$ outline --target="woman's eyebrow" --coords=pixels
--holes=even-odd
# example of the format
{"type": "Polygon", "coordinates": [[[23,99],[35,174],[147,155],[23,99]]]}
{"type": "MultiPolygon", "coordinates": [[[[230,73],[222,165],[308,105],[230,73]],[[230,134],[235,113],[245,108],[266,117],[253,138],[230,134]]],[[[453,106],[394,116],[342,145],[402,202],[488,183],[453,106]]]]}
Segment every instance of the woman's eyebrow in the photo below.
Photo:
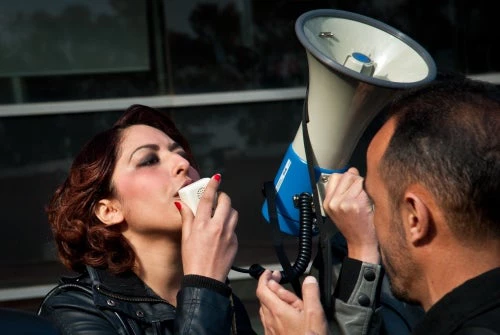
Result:
{"type": "Polygon", "coordinates": [[[129,157],[129,162],[130,162],[134,154],[138,151],[144,149],[150,149],[155,151],[159,151],[160,148],[159,147],[157,144],[146,144],[138,147],[133,151],[129,157]]]}
{"type": "Polygon", "coordinates": [[[178,143],[177,142],[173,142],[168,145],[168,150],[170,151],[174,151],[178,149],[182,149],[183,150],[182,146],[178,143]]]}

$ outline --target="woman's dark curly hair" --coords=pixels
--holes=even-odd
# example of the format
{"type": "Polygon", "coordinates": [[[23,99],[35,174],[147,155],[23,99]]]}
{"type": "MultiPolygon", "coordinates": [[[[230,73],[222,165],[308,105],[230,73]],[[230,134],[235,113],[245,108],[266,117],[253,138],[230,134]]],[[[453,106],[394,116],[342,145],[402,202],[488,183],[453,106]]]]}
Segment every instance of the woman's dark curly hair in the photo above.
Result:
{"type": "Polygon", "coordinates": [[[95,214],[95,207],[101,199],[110,198],[115,196],[112,178],[118,155],[124,129],[137,124],[147,125],[161,130],[180,145],[187,153],[190,163],[196,168],[189,145],[170,118],[165,114],[152,108],[141,105],[132,105],[124,113],[110,129],[98,134],[87,143],[76,157],[70,169],[67,179],[56,190],[47,208],[48,219],[58,248],[59,257],[64,265],[74,271],[83,272],[86,265],[108,269],[114,273],[121,273],[131,269],[134,265],[135,259],[135,254],[122,234],[120,225],[107,226],[100,221],[95,214]]]}

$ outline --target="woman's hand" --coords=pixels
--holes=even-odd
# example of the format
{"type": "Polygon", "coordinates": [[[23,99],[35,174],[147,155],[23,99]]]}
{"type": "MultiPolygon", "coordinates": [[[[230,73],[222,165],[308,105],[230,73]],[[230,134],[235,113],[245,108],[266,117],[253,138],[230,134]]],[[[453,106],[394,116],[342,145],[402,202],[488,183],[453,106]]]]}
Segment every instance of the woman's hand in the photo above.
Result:
{"type": "Polygon", "coordinates": [[[238,219],[238,212],[231,207],[231,201],[228,195],[223,192],[217,192],[220,181],[220,174],[215,174],[207,185],[198,205],[196,217],[187,205],[180,202],[176,204],[180,211],[182,219],[182,258],[184,274],[196,274],[225,282],[236,254],[238,245],[235,229],[238,219]]]}
{"type": "Polygon", "coordinates": [[[379,255],[378,246],[373,223],[373,208],[370,200],[363,188],[363,179],[356,168],[351,168],[343,174],[335,173],[329,176],[329,180],[326,186],[326,192],[323,206],[326,212],[346,239],[348,247],[348,257],[362,261],[376,264],[379,263],[379,255]]]}

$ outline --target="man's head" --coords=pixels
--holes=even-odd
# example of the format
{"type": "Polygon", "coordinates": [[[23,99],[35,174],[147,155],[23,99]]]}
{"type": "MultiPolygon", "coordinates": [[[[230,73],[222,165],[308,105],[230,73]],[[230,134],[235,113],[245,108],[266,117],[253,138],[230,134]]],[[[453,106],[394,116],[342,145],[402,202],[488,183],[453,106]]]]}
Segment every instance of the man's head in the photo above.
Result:
{"type": "Polygon", "coordinates": [[[446,78],[420,89],[406,93],[392,103],[388,110],[388,120],[372,140],[368,150],[366,188],[375,205],[375,224],[383,261],[390,278],[395,295],[406,300],[414,300],[411,294],[415,279],[421,269],[418,258],[414,257],[413,250],[432,242],[438,234],[443,234],[434,223],[443,222],[450,237],[465,245],[480,246],[485,240],[500,239],[500,210],[498,203],[500,192],[500,97],[492,86],[460,78],[446,78]]]}

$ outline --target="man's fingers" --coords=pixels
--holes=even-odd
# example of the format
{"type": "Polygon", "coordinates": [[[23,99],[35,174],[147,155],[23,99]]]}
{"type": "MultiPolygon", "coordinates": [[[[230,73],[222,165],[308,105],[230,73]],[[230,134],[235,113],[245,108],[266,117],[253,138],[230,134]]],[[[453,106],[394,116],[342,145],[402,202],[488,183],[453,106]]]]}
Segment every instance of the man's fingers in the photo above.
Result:
{"type": "Polygon", "coordinates": [[[265,299],[265,291],[270,289],[267,286],[268,281],[271,279],[271,271],[267,270],[265,270],[260,276],[258,282],[256,293],[257,297],[260,301],[262,305],[265,299]]]}
{"type": "Polygon", "coordinates": [[[318,283],[315,277],[309,276],[304,279],[302,287],[302,293],[303,297],[304,309],[306,320],[306,329],[317,334],[324,335],[328,334],[328,328],[323,308],[321,304],[320,297],[320,292],[318,283]]]}
{"type": "Polygon", "coordinates": [[[360,176],[359,175],[359,172],[357,168],[353,167],[351,167],[345,172],[350,173],[356,175],[360,176]]]}
{"type": "Polygon", "coordinates": [[[347,172],[343,173],[334,173],[329,176],[327,185],[326,186],[326,196],[323,202],[324,207],[332,206],[336,206],[344,196],[345,192],[348,191],[353,183],[359,175],[356,168],[350,168],[347,172]],[[336,200],[333,204],[332,200],[336,200]]]}
{"type": "Polygon", "coordinates": [[[303,308],[303,304],[299,297],[298,297],[292,292],[288,290],[281,285],[273,279],[268,282],[268,286],[270,290],[274,292],[281,300],[294,307],[300,310],[304,309],[303,308]]]}
{"type": "Polygon", "coordinates": [[[259,314],[261,322],[264,328],[265,332],[266,335],[270,335],[273,334],[273,330],[271,325],[269,322],[269,320],[273,321],[273,318],[269,311],[265,306],[261,306],[259,309],[259,314]]]}
{"type": "Polygon", "coordinates": [[[277,282],[279,283],[281,279],[281,272],[277,270],[274,270],[272,273],[271,278],[277,282]]]}
{"type": "Polygon", "coordinates": [[[302,294],[304,302],[305,307],[307,310],[319,308],[323,311],[322,306],[320,300],[320,294],[319,285],[315,277],[311,276],[307,276],[304,280],[302,286],[302,294]]]}
{"type": "MultiPolygon", "coordinates": [[[[269,270],[265,270],[260,277],[259,280],[256,292],[256,295],[259,300],[261,306],[269,309],[273,311],[279,311],[287,307],[290,303],[286,300],[281,298],[276,291],[285,290],[281,285],[275,282],[270,271],[269,270]]],[[[292,299],[289,295],[287,299],[292,299]]]]}
{"type": "Polygon", "coordinates": [[[345,194],[351,190],[352,186],[359,178],[359,176],[349,172],[345,172],[347,173],[342,174],[341,178],[339,179],[338,184],[335,190],[334,195],[339,198],[344,196],[345,194]]]}

